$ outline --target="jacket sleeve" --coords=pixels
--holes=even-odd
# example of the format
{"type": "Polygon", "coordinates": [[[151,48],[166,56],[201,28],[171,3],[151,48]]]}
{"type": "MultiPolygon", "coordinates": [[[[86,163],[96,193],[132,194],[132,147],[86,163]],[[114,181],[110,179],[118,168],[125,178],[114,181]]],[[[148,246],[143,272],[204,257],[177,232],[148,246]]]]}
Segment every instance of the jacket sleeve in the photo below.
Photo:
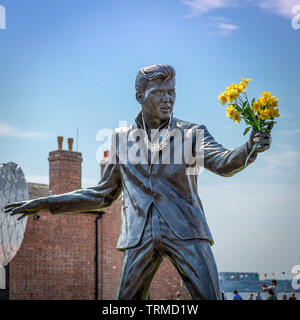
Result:
{"type": "MultiPolygon", "coordinates": [[[[199,145],[201,146],[197,149],[197,153],[198,162],[199,158],[205,168],[219,175],[226,177],[230,177],[237,173],[241,171],[245,168],[245,163],[248,156],[251,151],[248,146],[248,142],[234,149],[227,149],[223,147],[220,143],[216,142],[212,135],[210,133],[205,126],[200,126],[200,132],[202,132],[199,145]]],[[[253,162],[256,158],[258,154],[254,153],[249,160],[247,166],[253,162]]]]}
{"type": "Polygon", "coordinates": [[[97,186],[77,190],[67,193],[48,197],[49,211],[53,214],[80,212],[86,212],[89,210],[101,209],[109,206],[118,198],[122,190],[122,186],[116,152],[116,135],[114,130],[112,137],[111,150],[110,150],[108,162],[105,167],[102,178],[97,186]]]}

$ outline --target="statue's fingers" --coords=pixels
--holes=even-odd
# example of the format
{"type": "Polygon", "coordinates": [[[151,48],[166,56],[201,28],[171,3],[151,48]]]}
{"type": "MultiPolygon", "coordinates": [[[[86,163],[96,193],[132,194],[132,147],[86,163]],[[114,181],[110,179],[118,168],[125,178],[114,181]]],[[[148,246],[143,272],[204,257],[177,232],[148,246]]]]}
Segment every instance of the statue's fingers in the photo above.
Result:
{"type": "Polygon", "coordinates": [[[18,214],[24,214],[28,215],[36,213],[36,210],[32,208],[27,204],[24,205],[18,208],[13,209],[10,215],[13,215],[11,216],[18,214]]]}
{"type": "Polygon", "coordinates": [[[18,202],[13,202],[11,203],[10,203],[5,206],[4,205],[4,209],[10,208],[18,205],[20,203],[18,202]]]}
{"type": "Polygon", "coordinates": [[[14,207],[10,207],[12,208],[5,209],[4,212],[4,213],[8,213],[14,210],[14,207]]]}
{"type": "Polygon", "coordinates": [[[271,139],[269,138],[265,138],[259,137],[261,138],[255,138],[252,140],[256,143],[258,143],[262,145],[266,145],[264,144],[270,145],[271,143],[271,139]]]}
{"type": "Polygon", "coordinates": [[[23,215],[17,218],[18,221],[22,219],[28,215],[29,214],[25,214],[25,212],[23,215]]]}
{"type": "Polygon", "coordinates": [[[255,130],[253,127],[250,135],[250,139],[252,139],[258,134],[256,130],[255,130]]]}
{"type": "Polygon", "coordinates": [[[271,137],[271,134],[268,132],[263,132],[261,133],[256,133],[254,138],[261,137],[271,137]]]}
{"type": "Polygon", "coordinates": [[[12,210],[11,215],[21,214],[22,213],[27,211],[27,209],[26,205],[22,205],[24,206],[21,206],[12,210]]]}
{"type": "Polygon", "coordinates": [[[268,129],[270,132],[273,128],[275,123],[273,122],[268,125],[268,129]]]}
{"type": "Polygon", "coordinates": [[[269,149],[270,147],[270,145],[268,144],[259,144],[256,149],[256,152],[263,152],[269,149]]]}
{"type": "Polygon", "coordinates": [[[12,210],[12,208],[13,208],[24,205],[26,202],[27,201],[22,201],[20,202],[14,202],[9,204],[4,207],[5,212],[12,210]]]}
{"type": "Polygon", "coordinates": [[[12,216],[16,215],[22,213],[18,211],[19,210],[13,209],[10,214],[12,216]]]}

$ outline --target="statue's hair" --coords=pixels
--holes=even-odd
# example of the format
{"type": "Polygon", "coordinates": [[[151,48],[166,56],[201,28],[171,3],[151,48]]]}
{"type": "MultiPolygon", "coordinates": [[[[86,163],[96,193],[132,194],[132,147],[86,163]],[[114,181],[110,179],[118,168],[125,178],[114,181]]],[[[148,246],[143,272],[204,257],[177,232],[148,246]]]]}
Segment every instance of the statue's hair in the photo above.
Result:
{"type": "Polygon", "coordinates": [[[157,79],[161,79],[165,81],[169,80],[175,77],[176,73],[175,74],[175,70],[172,66],[168,65],[150,65],[152,66],[145,67],[140,69],[137,75],[135,85],[137,95],[138,94],[143,94],[145,90],[148,81],[157,79]]]}

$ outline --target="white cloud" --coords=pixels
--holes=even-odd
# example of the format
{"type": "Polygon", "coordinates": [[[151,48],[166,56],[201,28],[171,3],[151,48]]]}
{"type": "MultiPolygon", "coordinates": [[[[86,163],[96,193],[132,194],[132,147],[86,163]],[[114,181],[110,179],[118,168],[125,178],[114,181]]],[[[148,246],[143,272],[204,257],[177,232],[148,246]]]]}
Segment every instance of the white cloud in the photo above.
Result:
{"type": "Polygon", "coordinates": [[[285,17],[290,18],[296,14],[292,14],[292,8],[297,5],[300,5],[300,1],[298,0],[263,0],[258,3],[259,7],[272,13],[274,13],[285,17]]]}
{"type": "Polygon", "coordinates": [[[229,23],[218,22],[214,21],[214,23],[208,22],[205,27],[209,30],[204,33],[207,36],[228,36],[232,34],[232,32],[233,32],[239,29],[239,26],[229,23]]]}
{"type": "MultiPolygon", "coordinates": [[[[185,17],[190,18],[198,17],[214,11],[219,9],[231,7],[235,7],[239,6],[238,1],[228,0],[182,0],[182,3],[190,8],[190,13],[185,17]]],[[[208,16],[204,22],[205,28],[210,30],[204,33],[209,36],[219,35],[228,36],[234,31],[238,30],[239,28],[238,26],[231,23],[227,18],[218,16],[208,16]]]]}
{"type": "Polygon", "coordinates": [[[29,138],[47,138],[51,137],[51,134],[41,131],[23,131],[8,124],[1,121],[0,122],[0,137],[10,137],[29,138]]]}
{"type": "Polygon", "coordinates": [[[238,1],[230,0],[182,0],[182,3],[190,8],[191,12],[187,17],[191,18],[192,17],[200,16],[201,15],[218,9],[230,7],[234,7],[238,6],[238,1]]]}
{"type": "Polygon", "coordinates": [[[239,27],[235,25],[232,24],[222,23],[217,27],[222,30],[233,31],[239,29],[239,27]]]}
{"type": "Polygon", "coordinates": [[[228,35],[232,33],[234,31],[239,29],[239,27],[233,24],[227,23],[220,23],[218,26],[219,31],[220,29],[219,33],[223,35],[228,35]]]}
{"type": "Polygon", "coordinates": [[[15,131],[14,128],[2,122],[0,122],[0,136],[9,136],[13,135],[14,131],[15,131]]]}
{"type": "MultiPolygon", "coordinates": [[[[275,170],[278,171],[282,172],[291,173],[291,170],[296,170],[300,163],[300,152],[296,150],[294,150],[290,148],[287,148],[280,151],[269,151],[269,152],[262,155],[264,161],[266,165],[266,170],[269,171],[269,170],[274,172],[275,170]]],[[[300,173],[296,171],[292,171],[294,173],[300,173]]]]}
{"type": "Polygon", "coordinates": [[[295,145],[282,145],[279,149],[275,150],[269,150],[266,152],[259,155],[258,160],[261,166],[255,167],[251,167],[251,171],[253,176],[257,176],[261,179],[267,178],[268,180],[273,179],[280,181],[283,181],[299,179],[300,175],[300,152],[297,150],[295,145]]]}
{"type": "Polygon", "coordinates": [[[300,129],[295,129],[291,130],[285,130],[281,131],[282,134],[289,135],[299,134],[300,133],[300,129]]]}
{"type": "Polygon", "coordinates": [[[185,17],[190,18],[198,17],[214,11],[225,8],[231,8],[245,6],[257,6],[262,9],[271,13],[289,18],[290,18],[296,15],[292,12],[292,8],[300,4],[300,0],[247,0],[242,2],[235,0],[181,0],[182,4],[187,6],[190,9],[190,13],[185,17]]]}

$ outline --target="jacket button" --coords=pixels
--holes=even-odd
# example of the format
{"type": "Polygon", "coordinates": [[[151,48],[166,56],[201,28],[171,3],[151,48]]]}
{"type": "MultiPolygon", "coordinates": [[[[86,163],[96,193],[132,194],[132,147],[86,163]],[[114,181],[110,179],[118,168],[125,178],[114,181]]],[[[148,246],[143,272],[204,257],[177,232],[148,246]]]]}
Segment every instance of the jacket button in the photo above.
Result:
{"type": "Polygon", "coordinates": [[[153,192],[152,194],[154,198],[157,198],[158,197],[158,193],[157,192],[153,192]]]}

